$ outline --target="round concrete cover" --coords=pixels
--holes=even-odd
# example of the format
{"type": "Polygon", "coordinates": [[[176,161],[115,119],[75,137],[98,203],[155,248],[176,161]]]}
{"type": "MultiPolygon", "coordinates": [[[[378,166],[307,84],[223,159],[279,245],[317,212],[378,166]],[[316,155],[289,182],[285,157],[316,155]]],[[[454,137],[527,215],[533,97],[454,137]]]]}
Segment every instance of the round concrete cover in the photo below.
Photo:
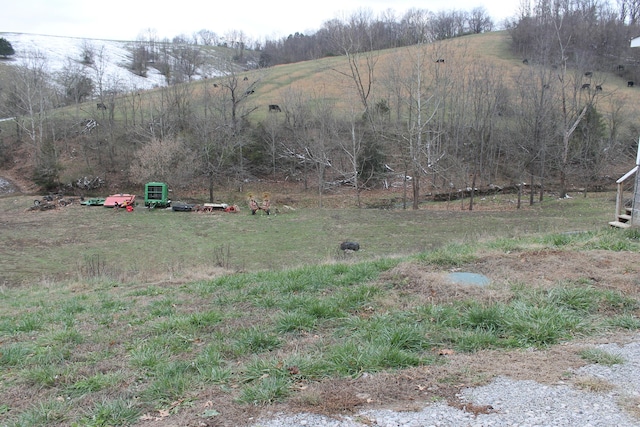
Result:
{"type": "Polygon", "coordinates": [[[448,276],[451,281],[458,284],[466,285],[485,286],[490,283],[490,279],[487,277],[481,274],[466,272],[455,272],[448,275],[448,276]]]}

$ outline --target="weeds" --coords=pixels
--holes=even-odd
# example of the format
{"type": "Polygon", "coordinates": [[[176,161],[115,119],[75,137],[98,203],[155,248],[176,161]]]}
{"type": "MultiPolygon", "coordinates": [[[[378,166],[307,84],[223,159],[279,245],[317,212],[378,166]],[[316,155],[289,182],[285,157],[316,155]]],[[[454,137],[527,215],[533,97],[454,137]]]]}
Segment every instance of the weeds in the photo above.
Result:
{"type": "Polygon", "coordinates": [[[590,392],[599,393],[607,392],[615,388],[614,385],[600,378],[590,377],[581,377],[574,380],[574,384],[578,387],[582,389],[590,392]]]}
{"type": "Polygon", "coordinates": [[[214,265],[225,269],[230,270],[231,268],[231,253],[230,244],[229,244],[214,248],[213,253],[213,259],[214,265]]]}
{"type": "Polygon", "coordinates": [[[588,349],[582,350],[579,354],[583,359],[591,363],[604,365],[611,366],[624,363],[626,361],[621,356],[613,354],[601,349],[595,348],[590,348],[588,349]]]}
{"type": "Polygon", "coordinates": [[[81,278],[88,279],[93,279],[105,277],[107,275],[107,271],[106,260],[98,254],[93,254],[91,255],[85,255],[83,259],[83,263],[78,267],[78,270],[81,274],[81,278]]]}
{"type": "Polygon", "coordinates": [[[442,267],[454,267],[463,265],[470,262],[473,262],[475,258],[475,248],[468,244],[450,244],[442,248],[427,252],[424,253],[418,256],[418,259],[426,263],[442,267]]]}
{"type": "Polygon", "coordinates": [[[80,420],[81,426],[91,427],[120,426],[133,425],[140,418],[141,412],[139,408],[135,407],[129,399],[118,398],[114,400],[105,400],[96,404],[88,411],[89,413],[80,420]]]}

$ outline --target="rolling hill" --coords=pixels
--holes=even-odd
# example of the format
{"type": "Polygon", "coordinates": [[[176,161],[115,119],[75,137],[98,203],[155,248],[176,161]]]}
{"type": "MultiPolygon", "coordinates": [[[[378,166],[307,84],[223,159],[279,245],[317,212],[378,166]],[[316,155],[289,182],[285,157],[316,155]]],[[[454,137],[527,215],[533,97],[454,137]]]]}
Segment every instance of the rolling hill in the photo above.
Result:
{"type": "MultiPolygon", "coordinates": [[[[413,64],[421,54],[433,74],[444,71],[459,78],[489,69],[502,80],[504,85],[515,93],[520,86],[527,84],[526,77],[536,65],[530,61],[528,65],[510,50],[510,38],[507,32],[501,31],[455,38],[426,45],[384,50],[373,53],[371,60],[375,61],[372,88],[378,98],[390,99],[397,88],[398,80],[406,78],[413,64]]],[[[328,57],[320,59],[248,71],[237,70],[255,89],[247,101],[248,109],[253,111],[249,118],[254,124],[263,121],[269,114],[268,105],[276,104],[286,108],[289,101],[299,93],[307,97],[321,97],[334,103],[336,108],[348,114],[360,114],[359,100],[350,73],[349,64],[345,57],[328,57]]],[[[103,51],[108,73],[121,82],[123,90],[138,90],[143,95],[143,99],[154,99],[157,88],[165,85],[164,77],[151,67],[147,77],[143,78],[130,72],[127,68],[134,42],[75,39],[20,34],[0,33],[12,43],[17,53],[15,57],[2,65],[9,66],[18,63],[27,51],[42,51],[49,58],[52,70],[59,69],[69,61],[78,61],[83,46],[87,43],[103,51]]],[[[598,111],[610,116],[604,120],[619,120],[633,125],[634,118],[640,113],[640,108],[638,87],[627,88],[627,81],[613,72],[598,72],[596,78],[603,89],[598,96],[598,111]]],[[[215,82],[216,74],[209,69],[196,75],[195,81],[189,84],[193,93],[197,93],[206,77],[211,77],[215,82]]],[[[618,165],[612,165],[613,176],[627,171],[629,165],[626,158],[618,165]]],[[[91,101],[87,106],[79,106],[83,114],[97,116],[95,102],[91,101]]],[[[65,172],[68,176],[76,173],[77,161],[72,159],[74,163],[64,165],[65,172]]],[[[221,53],[214,49],[209,52],[210,64],[215,63],[215,55],[221,53]]],[[[20,173],[15,172],[4,175],[15,178],[20,173]]]]}

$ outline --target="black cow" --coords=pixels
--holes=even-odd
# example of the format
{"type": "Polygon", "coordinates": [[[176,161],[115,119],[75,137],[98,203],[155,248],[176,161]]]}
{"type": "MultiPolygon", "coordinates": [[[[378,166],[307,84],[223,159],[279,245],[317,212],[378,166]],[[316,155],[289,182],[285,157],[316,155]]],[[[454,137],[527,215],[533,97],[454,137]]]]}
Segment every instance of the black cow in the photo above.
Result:
{"type": "Polygon", "coordinates": [[[584,89],[588,89],[590,88],[590,84],[588,83],[586,83],[582,85],[581,88],[584,89]]]}
{"type": "Polygon", "coordinates": [[[445,61],[444,59],[440,58],[435,61],[437,63],[444,63],[445,61]]]}
{"type": "Polygon", "coordinates": [[[107,110],[107,106],[103,103],[97,103],[97,109],[100,110],[107,110]]]}
{"type": "Polygon", "coordinates": [[[596,91],[602,91],[603,89],[601,85],[597,85],[596,87],[596,91]]]}
{"type": "Polygon", "coordinates": [[[590,71],[588,71],[584,73],[584,76],[587,77],[592,77],[593,73],[590,71]]]}
{"type": "Polygon", "coordinates": [[[280,109],[279,105],[274,104],[270,104],[268,107],[268,111],[271,112],[281,112],[281,107],[280,109]]]}
{"type": "Polygon", "coordinates": [[[627,85],[628,87],[632,87],[634,86],[634,82],[632,81],[628,81],[627,85]]]}

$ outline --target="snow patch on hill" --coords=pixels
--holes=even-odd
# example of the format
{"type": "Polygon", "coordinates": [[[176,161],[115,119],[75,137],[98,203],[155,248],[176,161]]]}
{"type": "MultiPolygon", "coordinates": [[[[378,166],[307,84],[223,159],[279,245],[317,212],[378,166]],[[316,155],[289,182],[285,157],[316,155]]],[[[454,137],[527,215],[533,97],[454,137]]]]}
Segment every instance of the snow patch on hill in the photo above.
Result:
{"type": "MultiPolygon", "coordinates": [[[[42,55],[46,58],[48,71],[52,73],[61,72],[71,61],[81,64],[83,50],[86,45],[90,46],[95,53],[95,63],[99,62],[98,56],[102,56],[103,82],[105,88],[122,91],[141,90],[149,89],[166,85],[165,77],[155,69],[149,68],[146,78],[131,72],[128,68],[132,58],[131,52],[132,42],[90,39],[75,38],[17,33],[0,33],[0,37],[4,38],[10,42],[15,51],[15,55],[11,56],[12,62],[9,64],[19,64],[26,60],[35,53],[42,55]]],[[[87,76],[96,81],[98,73],[95,69],[87,69],[87,76]]]]}

